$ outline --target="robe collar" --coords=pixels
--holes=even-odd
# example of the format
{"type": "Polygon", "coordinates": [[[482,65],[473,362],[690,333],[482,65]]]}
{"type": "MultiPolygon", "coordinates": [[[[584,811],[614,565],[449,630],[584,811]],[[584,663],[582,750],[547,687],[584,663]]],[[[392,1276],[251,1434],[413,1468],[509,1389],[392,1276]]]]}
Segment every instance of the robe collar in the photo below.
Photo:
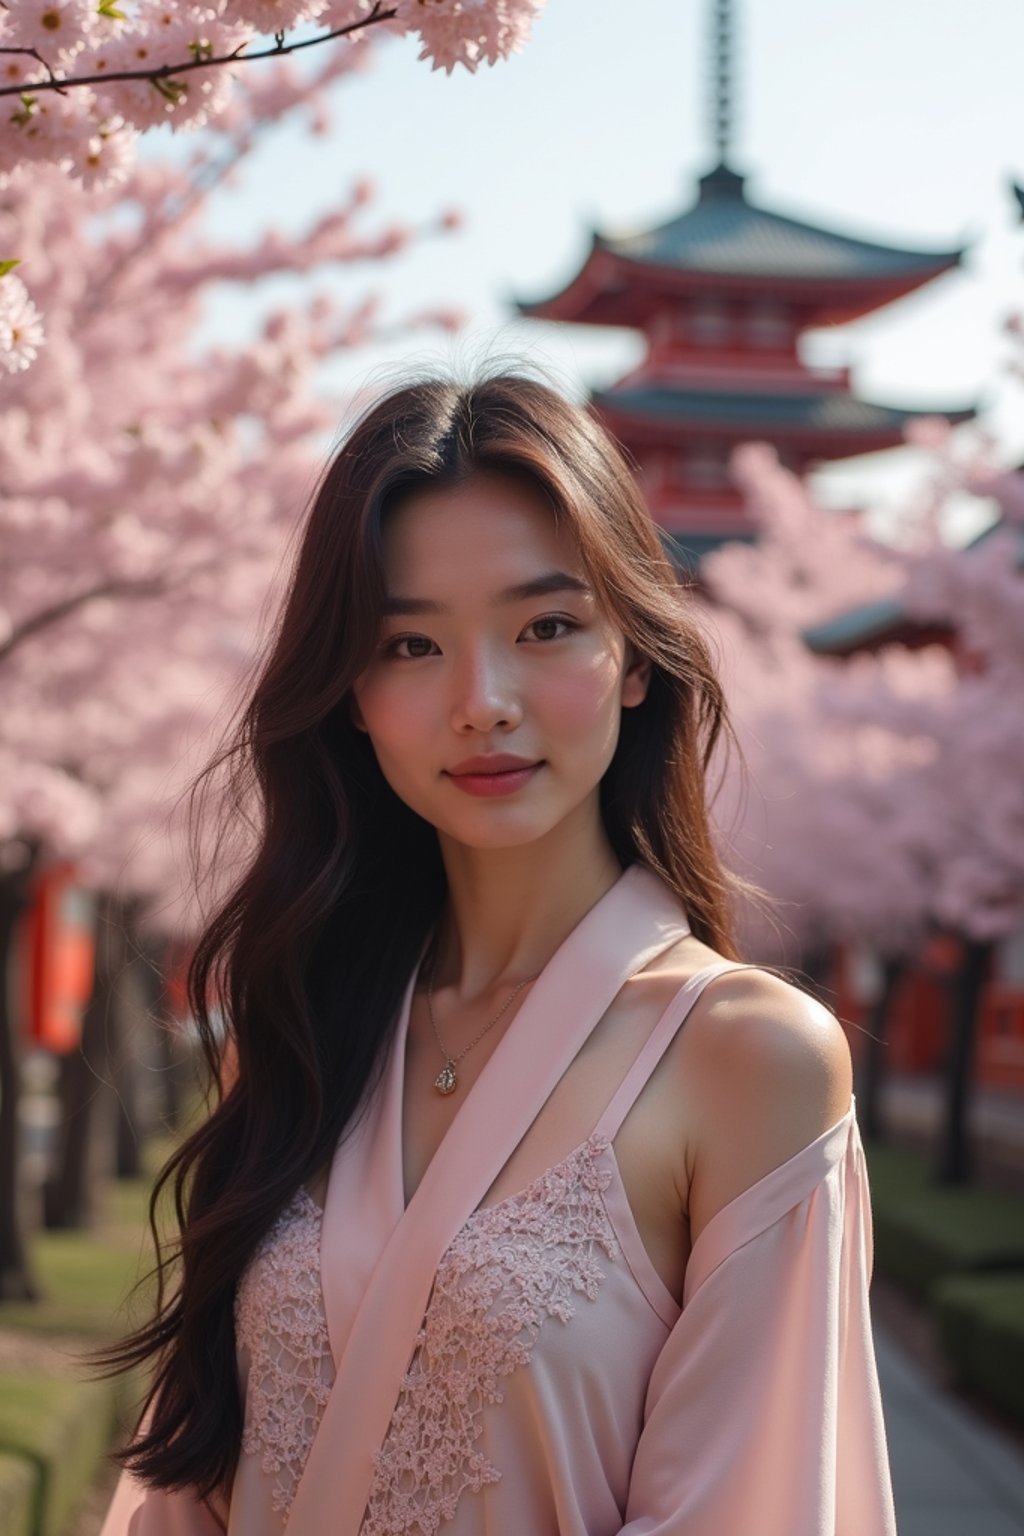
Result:
{"type": "Polygon", "coordinates": [[[408,978],[380,1089],[350,1136],[346,1136],[332,1165],[322,1231],[321,1274],[328,1329],[337,1369],[335,1381],[290,1512],[288,1536],[322,1536],[326,1510],[332,1536],[358,1536],[374,1472],[374,1456],[384,1441],[442,1256],[493,1183],[555,1087],[626,980],[690,930],[676,892],[645,866],[633,863],[592,906],[552,956],[460,1106],[405,1210],[402,1141],[405,1050],[417,964],[408,978]]]}

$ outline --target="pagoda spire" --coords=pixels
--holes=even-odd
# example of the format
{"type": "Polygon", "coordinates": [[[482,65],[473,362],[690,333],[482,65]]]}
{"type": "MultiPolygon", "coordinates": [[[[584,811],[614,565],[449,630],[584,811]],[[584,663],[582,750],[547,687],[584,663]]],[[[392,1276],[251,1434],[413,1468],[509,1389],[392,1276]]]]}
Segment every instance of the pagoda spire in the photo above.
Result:
{"type": "Polygon", "coordinates": [[[712,104],[713,134],[719,166],[727,164],[733,129],[733,99],[734,39],[732,5],[731,0],[711,0],[712,6],[713,39],[712,104]]]}

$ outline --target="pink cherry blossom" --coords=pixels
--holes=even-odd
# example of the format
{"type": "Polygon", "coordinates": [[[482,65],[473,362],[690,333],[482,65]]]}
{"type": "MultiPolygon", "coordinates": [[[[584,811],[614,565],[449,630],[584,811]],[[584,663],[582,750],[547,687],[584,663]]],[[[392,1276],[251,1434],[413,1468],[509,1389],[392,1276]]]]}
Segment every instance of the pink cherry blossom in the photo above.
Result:
{"type": "Polygon", "coordinates": [[[0,279],[0,368],[9,373],[18,373],[29,367],[45,340],[42,322],[24,284],[16,274],[9,272],[0,279]]]}
{"type": "Polygon", "coordinates": [[[298,24],[319,18],[325,7],[326,0],[225,0],[223,7],[224,15],[252,29],[257,33],[272,35],[289,31],[298,24]]]}
{"type": "Polygon", "coordinates": [[[6,25],[0,38],[0,46],[7,48],[18,47],[34,49],[54,71],[66,69],[93,35],[98,18],[96,5],[87,0],[20,0],[7,6],[6,25]]]}
{"type": "MultiPolygon", "coordinates": [[[[83,68],[91,73],[115,74],[136,70],[155,69],[165,61],[186,61],[207,57],[230,55],[245,45],[252,33],[241,23],[232,23],[211,13],[198,13],[186,7],[179,12],[165,11],[158,20],[143,18],[135,25],[122,26],[83,60],[83,68]]],[[[216,68],[151,79],[120,80],[96,88],[97,101],[104,113],[120,115],[137,130],[144,130],[165,122],[176,128],[201,126],[225,107],[238,66],[223,65],[216,68]]]]}
{"type": "Polygon", "coordinates": [[[533,21],[543,6],[544,0],[423,0],[416,10],[415,29],[424,43],[418,58],[430,60],[433,69],[444,69],[449,75],[458,63],[473,72],[481,62],[493,63],[520,50],[529,36],[533,21]]]}
{"type": "Polygon", "coordinates": [[[89,137],[76,137],[69,159],[71,174],[87,190],[103,187],[112,187],[124,183],[135,160],[135,137],[122,118],[114,117],[103,121],[89,137]]]}

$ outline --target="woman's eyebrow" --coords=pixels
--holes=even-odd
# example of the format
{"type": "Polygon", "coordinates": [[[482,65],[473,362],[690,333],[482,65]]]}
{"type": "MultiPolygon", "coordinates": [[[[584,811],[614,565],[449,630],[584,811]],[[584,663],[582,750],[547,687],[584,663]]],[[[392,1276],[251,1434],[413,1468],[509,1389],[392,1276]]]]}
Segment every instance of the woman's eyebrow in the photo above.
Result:
{"type": "MultiPolygon", "coordinates": [[[[531,579],[504,589],[497,594],[497,601],[503,603],[515,603],[564,591],[570,591],[588,597],[593,595],[591,586],[582,579],[565,572],[553,570],[531,579]]],[[[390,594],[383,600],[383,615],[443,614],[449,610],[445,606],[431,600],[390,594]]]]}

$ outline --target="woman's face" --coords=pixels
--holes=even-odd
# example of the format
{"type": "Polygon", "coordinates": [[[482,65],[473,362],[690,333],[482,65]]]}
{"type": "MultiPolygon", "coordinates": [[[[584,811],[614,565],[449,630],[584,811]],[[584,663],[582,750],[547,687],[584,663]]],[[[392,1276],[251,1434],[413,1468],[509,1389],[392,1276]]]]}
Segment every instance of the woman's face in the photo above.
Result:
{"type": "Polygon", "coordinates": [[[472,848],[521,846],[543,836],[593,798],[617,746],[621,708],[639,704],[645,696],[651,664],[635,656],[617,625],[599,610],[570,531],[558,527],[544,493],[527,481],[483,471],[456,488],[417,490],[401,501],[384,521],[384,559],[388,598],[374,658],[353,685],[352,719],[371,739],[381,770],[398,797],[445,836],[472,848]],[[499,754],[522,760],[518,771],[497,772],[505,763],[470,761],[499,754]]]}

